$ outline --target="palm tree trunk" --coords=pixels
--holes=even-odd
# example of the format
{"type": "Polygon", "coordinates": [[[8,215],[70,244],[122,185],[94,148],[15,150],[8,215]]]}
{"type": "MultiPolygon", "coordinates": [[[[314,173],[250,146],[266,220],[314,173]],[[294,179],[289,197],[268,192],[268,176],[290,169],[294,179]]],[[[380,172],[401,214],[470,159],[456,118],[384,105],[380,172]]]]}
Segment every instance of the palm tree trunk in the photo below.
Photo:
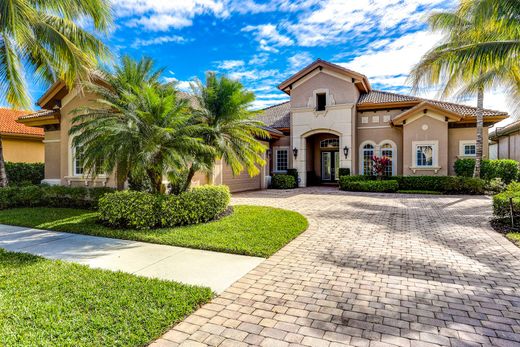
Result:
{"type": "Polygon", "coordinates": [[[191,182],[196,172],[194,165],[192,164],[190,167],[187,177],[187,178],[181,192],[185,192],[186,191],[190,188],[191,182]]]}
{"type": "Polygon", "coordinates": [[[484,90],[482,86],[478,91],[477,96],[477,112],[476,116],[477,120],[476,149],[475,166],[473,176],[475,178],[480,178],[481,170],[481,166],[483,155],[483,112],[484,90]]]}
{"type": "Polygon", "coordinates": [[[3,153],[3,151],[2,140],[0,136],[0,187],[6,187],[8,184],[8,180],[5,165],[3,153]]]}
{"type": "Polygon", "coordinates": [[[124,170],[117,168],[116,171],[116,178],[117,184],[116,189],[119,191],[124,190],[125,186],[125,183],[128,177],[128,175],[124,170]]]}

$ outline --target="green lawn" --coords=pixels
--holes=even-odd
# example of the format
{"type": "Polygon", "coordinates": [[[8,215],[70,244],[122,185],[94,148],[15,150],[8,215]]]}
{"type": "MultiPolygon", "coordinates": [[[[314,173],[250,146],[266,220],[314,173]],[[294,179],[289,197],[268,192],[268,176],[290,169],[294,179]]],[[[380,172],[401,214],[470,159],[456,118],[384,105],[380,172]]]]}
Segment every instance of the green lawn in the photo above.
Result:
{"type": "Polygon", "coordinates": [[[295,212],[268,207],[239,205],[234,207],[234,213],[215,222],[182,227],[147,230],[114,229],[102,225],[97,222],[97,212],[75,209],[53,208],[21,208],[4,210],[0,211],[0,224],[15,225],[108,237],[187,247],[263,257],[267,257],[273,254],[306,229],[308,224],[306,218],[295,212]]]}
{"type": "Polygon", "coordinates": [[[22,253],[12,253],[0,249],[0,346],[143,346],[157,338],[213,296],[209,288],[190,286],[178,283],[140,277],[124,273],[93,269],[80,265],[59,261],[54,261],[22,253]]]}
{"type": "Polygon", "coordinates": [[[506,234],[506,237],[509,239],[513,242],[520,247],[520,233],[518,232],[511,232],[506,234]]]}

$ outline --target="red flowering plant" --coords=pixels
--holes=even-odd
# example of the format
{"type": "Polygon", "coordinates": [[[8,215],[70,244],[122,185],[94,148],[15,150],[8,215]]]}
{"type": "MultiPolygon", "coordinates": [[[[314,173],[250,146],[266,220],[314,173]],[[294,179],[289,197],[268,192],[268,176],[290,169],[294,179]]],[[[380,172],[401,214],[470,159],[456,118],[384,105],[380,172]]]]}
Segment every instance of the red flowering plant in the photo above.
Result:
{"type": "Polygon", "coordinates": [[[379,157],[375,155],[372,158],[373,166],[372,164],[374,174],[378,177],[378,180],[382,180],[383,175],[384,176],[386,169],[389,165],[391,161],[391,159],[385,156],[379,157]]]}

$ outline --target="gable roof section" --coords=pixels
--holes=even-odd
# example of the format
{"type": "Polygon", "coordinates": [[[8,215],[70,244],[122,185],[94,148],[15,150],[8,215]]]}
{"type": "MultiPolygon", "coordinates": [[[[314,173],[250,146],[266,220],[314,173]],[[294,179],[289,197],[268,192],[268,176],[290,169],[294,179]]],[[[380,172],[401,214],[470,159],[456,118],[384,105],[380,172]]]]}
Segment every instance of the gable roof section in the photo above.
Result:
{"type": "Polygon", "coordinates": [[[396,125],[403,125],[407,119],[413,116],[422,111],[430,110],[442,113],[445,116],[453,121],[461,121],[462,116],[456,113],[442,108],[427,101],[423,101],[414,107],[405,111],[397,116],[391,122],[391,124],[396,125]]]}
{"type": "Polygon", "coordinates": [[[268,107],[260,111],[263,111],[257,115],[256,119],[265,123],[267,127],[280,129],[283,128],[290,128],[290,110],[291,106],[289,101],[282,103],[268,107]]]}
{"type": "MultiPolygon", "coordinates": [[[[460,115],[464,118],[469,117],[476,117],[477,108],[475,107],[437,100],[428,99],[407,95],[398,94],[394,93],[377,90],[373,90],[368,93],[362,94],[358,100],[358,109],[365,110],[363,109],[394,107],[396,108],[403,107],[415,106],[423,102],[427,102],[431,105],[438,107],[442,110],[460,115]]],[[[507,118],[507,112],[498,111],[489,109],[484,109],[484,117],[488,117],[507,118]]]]}
{"type": "Polygon", "coordinates": [[[345,75],[352,78],[356,86],[363,92],[369,92],[371,88],[368,78],[364,75],[336,64],[331,63],[320,59],[315,60],[315,61],[304,68],[281,83],[278,88],[288,94],[290,94],[291,85],[304,77],[310,73],[317,69],[321,69],[326,68],[340,74],[345,75]]]}
{"type": "Polygon", "coordinates": [[[16,110],[4,108],[0,108],[0,133],[3,135],[15,135],[33,137],[38,137],[43,138],[44,134],[43,129],[27,126],[23,124],[17,122],[17,120],[20,116],[24,116],[33,113],[30,111],[16,110]]]}

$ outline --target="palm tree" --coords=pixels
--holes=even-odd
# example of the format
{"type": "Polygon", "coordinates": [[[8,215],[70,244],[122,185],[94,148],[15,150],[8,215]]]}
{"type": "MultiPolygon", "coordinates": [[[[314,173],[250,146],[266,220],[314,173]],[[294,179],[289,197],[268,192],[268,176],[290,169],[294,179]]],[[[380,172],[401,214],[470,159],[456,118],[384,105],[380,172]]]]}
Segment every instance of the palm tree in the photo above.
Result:
{"type": "Polygon", "coordinates": [[[252,176],[259,174],[259,165],[265,165],[265,160],[261,157],[266,148],[257,138],[269,138],[268,132],[262,128],[263,123],[252,119],[255,113],[250,111],[251,105],[255,98],[253,93],[245,90],[244,86],[238,81],[230,79],[224,76],[219,77],[213,72],[207,72],[204,84],[198,79],[192,86],[195,97],[194,123],[202,126],[200,135],[203,140],[204,144],[212,148],[213,152],[200,155],[193,155],[186,177],[186,182],[182,190],[189,189],[194,174],[200,170],[211,170],[217,160],[222,159],[231,169],[234,175],[238,175],[245,169],[252,176]]]}
{"type": "MultiPolygon", "coordinates": [[[[51,83],[59,79],[63,80],[70,88],[77,79],[86,79],[88,70],[95,66],[99,57],[103,58],[108,56],[108,50],[104,44],[92,34],[81,28],[77,23],[80,21],[91,20],[95,31],[102,33],[108,29],[111,23],[111,12],[109,0],[86,0],[78,1],[56,0],[12,0],[8,1],[0,1],[0,89],[4,94],[7,102],[13,106],[26,108],[31,105],[24,73],[25,67],[29,67],[29,72],[35,81],[51,83]]],[[[0,186],[5,186],[7,182],[3,157],[0,145],[0,186]]]]}
{"type": "Polygon", "coordinates": [[[173,84],[161,84],[158,80],[161,70],[153,70],[153,60],[144,57],[138,63],[128,57],[124,57],[120,66],[115,68],[115,73],[102,72],[103,80],[97,83],[90,82],[86,83],[86,89],[99,97],[92,105],[77,109],[70,132],[73,137],[73,146],[80,149],[85,169],[89,175],[95,176],[99,172],[116,172],[118,189],[122,189],[129,175],[148,178],[153,193],[160,193],[163,175],[171,169],[185,165],[186,153],[197,154],[204,150],[209,151],[195,135],[200,127],[189,123],[192,117],[191,108],[187,99],[180,96],[173,84]]]}
{"type": "Polygon", "coordinates": [[[497,7],[482,7],[485,2],[497,2],[489,0],[463,0],[457,10],[453,12],[436,13],[430,16],[429,23],[432,30],[444,32],[444,38],[432,49],[423,56],[421,60],[413,69],[411,73],[411,80],[415,91],[425,86],[442,85],[442,98],[454,94],[459,97],[477,95],[477,123],[476,156],[474,177],[479,177],[483,151],[483,113],[484,93],[486,89],[500,85],[507,85],[520,92],[520,68],[518,64],[518,58],[512,59],[517,53],[520,48],[518,38],[518,25],[516,35],[510,21],[503,20],[504,13],[497,7]]]}

